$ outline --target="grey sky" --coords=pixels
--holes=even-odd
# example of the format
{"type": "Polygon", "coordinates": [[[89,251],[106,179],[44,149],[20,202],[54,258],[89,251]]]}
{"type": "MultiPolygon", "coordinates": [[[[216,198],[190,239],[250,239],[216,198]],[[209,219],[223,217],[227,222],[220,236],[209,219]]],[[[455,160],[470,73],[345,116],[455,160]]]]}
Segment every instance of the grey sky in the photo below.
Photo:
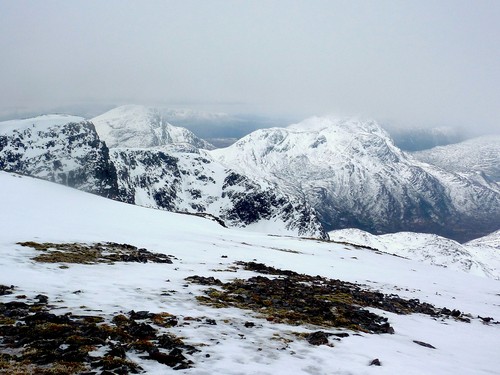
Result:
{"type": "Polygon", "coordinates": [[[304,117],[316,114],[360,115],[401,124],[473,126],[500,132],[500,1],[422,1],[291,1],[206,1],[87,1],[44,1],[0,0],[0,114],[21,108],[48,109],[77,103],[132,103],[174,106],[182,104],[203,109],[304,117]]]}

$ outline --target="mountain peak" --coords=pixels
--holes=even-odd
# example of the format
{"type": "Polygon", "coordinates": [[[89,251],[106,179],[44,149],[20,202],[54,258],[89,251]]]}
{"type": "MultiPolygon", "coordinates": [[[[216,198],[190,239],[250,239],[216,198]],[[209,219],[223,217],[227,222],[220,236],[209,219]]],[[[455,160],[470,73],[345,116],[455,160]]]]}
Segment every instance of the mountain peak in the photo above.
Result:
{"type": "Polygon", "coordinates": [[[199,138],[187,129],[171,125],[165,120],[160,111],[154,108],[138,105],[125,105],[113,109],[92,119],[100,138],[105,141],[109,148],[125,147],[132,148],[149,148],[174,144],[188,144],[197,148],[210,149],[214,148],[209,143],[199,138]]]}
{"type": "Polygon", "coordinates": [[[353,227],[378,233],[401,231],[421,231],[434,233],[465,241],[496,229],[500,207],[497,190],[477,179],[471,179],[460,174],[449,173],[428,164],[421,163],[398,148],[385,130],[375,120],[343,119],[327,116],[311,118],[285,128],[261,129],[244,137],[228,148],[215,150],[210,152],[214,158],[231,168],[256,178],[266,179],[298,196],[304,196],[317,212],[321,222],[327,230],[353,227]]]}

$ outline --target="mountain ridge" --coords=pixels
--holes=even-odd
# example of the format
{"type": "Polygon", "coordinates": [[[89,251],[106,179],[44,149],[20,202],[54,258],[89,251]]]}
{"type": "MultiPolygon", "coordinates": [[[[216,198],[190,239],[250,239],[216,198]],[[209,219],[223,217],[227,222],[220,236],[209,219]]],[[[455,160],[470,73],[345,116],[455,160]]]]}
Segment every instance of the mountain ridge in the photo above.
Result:
{"type": "MultiPolygon", "coordinates": [[[[66,126],[57,124],[50,128],[50,121],[63,122],[77,118],[60,116],[22,120],[9,122],[1,123],[4,134],[0,154],[3,169],[36,175],[67,184],[68,172],[61,173],[62,164],[70,169],[73,155],[78,165],[78,154],[100,146],[100,151],[92,151],[108,165],[96,167],[88,157],[89,168],[107,173],[109,192],[95,191],[124,201],[164,209],[220,215],[234,224],[239,220],[249,226],[251,220],[289,221],[281,230],[294,229],[306,236],[315,233],[326,239],[326,233],[321,226],[329,230],[356,227],[376,234],[406,231],[429,232],[464,241],[481,236],[497,229],[500,216],[500,190],[497,184],[480,174],[453,173],[421,161],[399,149],[385,130],[374,120],[316,117],[282,128],[258,129],[226,149],[208,150],[199,148],[207,145],[187,130],[171,126],[153,109],[141,106],[122,106],[97,117],[98,127],[86,121],[87,138],[74,134],[67,138],[68,146],[63,146],[64,140],[51,141],[66,126]],[[43,146],[31,144],[24,148],[23,137],[33,138],[38,136],[44,138],[43,146]],[[245,215],[223,209],[221,201],[248,211],[245,215]],[[83,147],[86,151],[70,152],[74,138],[80,141],[74,148],[83,147]],[[231,187],[223,182],[228,178],[239,182],[231,187]],[[27,162],[24,157],[36,164],[30,172],[27,162]],[[210,182],[209,174],[217,175],[217,183],[210,182]],[[31,129],[38,120],[37,131],[31,129]],[[15,150],[17,144],[22,145],[21,150],[15,150]],[[56,160],[60,155],[65,161],[56,160]],[[289,212],[301,212],[293,216],[289,212]]],[[[75,184],[74,170],[69,178],[72,186],[83,185],[83,177],[75,184]]]]}
{"type": "Polygon", "coordinates": [[[92,122],[66,123],[66,117],[58,117],[54,123],[47,124],[45,120],[37,124],[38,118],[23,120],[16,125],[15,121],[9,123],[8,131],[2,134],[3,127],[0,122],[0,169],[37,177],[121,201],[159,209],[199,214],[206,213],[220,218],[228,225],[269,232],[323,238],[328,237],[311,208],[303,200],[288,196],[275,187],[263,182],[255,182],[224,167],[209,157],[201,155],[195,146],[186,142],[146,148],[108,148],[100,138],[92,122]]]}
{"type": "Polygon", "coordinates": [[[320,215],[320,220],[327,230],[354,227],[377,233],[409,230],[435,233],[464,241],[496,230],[500,216],[500,193],[493,187],[457,174],[451,173],[418,161],[396,147],[388,134],[374,120],[342,119],[330,117],[315,117],[285,128],[262,129],[252,133],[226,148],[213,150],[208,153],[227,166],[285,187],[290,193],[299,195],[303,194],[320,215]],[[469,233],[462,232],[465,224],[469,233]]]}

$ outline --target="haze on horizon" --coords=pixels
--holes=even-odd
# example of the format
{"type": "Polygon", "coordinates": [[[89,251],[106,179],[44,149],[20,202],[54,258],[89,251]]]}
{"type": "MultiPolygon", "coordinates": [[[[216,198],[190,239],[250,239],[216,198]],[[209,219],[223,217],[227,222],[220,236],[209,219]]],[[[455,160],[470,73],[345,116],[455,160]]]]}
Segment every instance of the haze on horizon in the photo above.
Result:
{"type": "Polygon", "coordinates": [[[293,1],[144,1],[23,1],[0,0],[0,116],[33,111],[45,112],[60,108],[85,108],[90,111],[115,105],[131,103],[284,117],[297,119],[324,114],[357,115],[404,126],[454,126],[474,128],[477,133],[499,133],[500,105],[500,2],[483,0],[475,1],[293,1]]]}

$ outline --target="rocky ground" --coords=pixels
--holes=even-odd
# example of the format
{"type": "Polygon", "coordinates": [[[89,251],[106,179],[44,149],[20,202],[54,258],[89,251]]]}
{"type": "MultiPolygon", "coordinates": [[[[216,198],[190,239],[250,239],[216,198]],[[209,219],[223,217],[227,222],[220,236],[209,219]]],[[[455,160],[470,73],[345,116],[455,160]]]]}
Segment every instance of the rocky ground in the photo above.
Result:
{"type": "MultiPolygon", "coordinates": [[[[153,361],[178,371],[197,366],[196,359],[203,357],[203,348],[211,343],[187,344],[171,330],[172,326],[179,328],[193,324],[218,326],[229,322],[205,317],[177,316],[168,312],[130,311],[111,314],[96,313],[89,308],[89,314],[58,313],[60,306],[56,307],[45,294],[30,296],[18,294],[16,286],[0,285],[0,374],[92,374],[109,375],[145,373],[140,364],[130,358],[153,361]]],[[[277,330],[273,336],[286,346],[295,340],[304,340],[313,346],[326,345],[333,347],[335,343],[352,335],[369,334],[395,334],[387,318],[368,310],[373,308],[397,314],[425,314],[431,319],[444,321],[451,319],[469,324],[474,317],[455,309],[439,308],[416,299],[408,299],[371,290],[367,286],[323,277],[302,274],[289,270],[281,270],[261,263],[237,261],[228,270],[236,274],[234,279],[224,282],[212,276],[193,275],[185,278],[186,282],[210,287],[198,295],[191,293],[193,301],[216,308],[232,307],[252,311],[258,319],[270,323],[290,325],[291,334],[284,337],[277,330]],[[304,326],[313,330],[309,332],[293,331],[294,326],[304,326]],[[241,271],[250,271],[254,276],[240,278],[241,271]]],[[[129,245],[109,242],[92,244],[19,242],[20,246],[32,248],[42,253],[31,258],[36,262],[56,263],[62,268],[68,268],[68,264],[90,264],[122,262],[157,263],[172,264],[171,257],[129,245]]],[[[475,317],[488,324],[499,324],[491,317],[475,317]]],[[[431,344],[414,339],[414,343],[430,349],[437,349],[431,344]]],[[[255,321],[247,321],[242,325],[249,330],[256,327],[255,321]]],[[[367,365],[382,366],[380,360],[376,357],[367,365]]]]}

